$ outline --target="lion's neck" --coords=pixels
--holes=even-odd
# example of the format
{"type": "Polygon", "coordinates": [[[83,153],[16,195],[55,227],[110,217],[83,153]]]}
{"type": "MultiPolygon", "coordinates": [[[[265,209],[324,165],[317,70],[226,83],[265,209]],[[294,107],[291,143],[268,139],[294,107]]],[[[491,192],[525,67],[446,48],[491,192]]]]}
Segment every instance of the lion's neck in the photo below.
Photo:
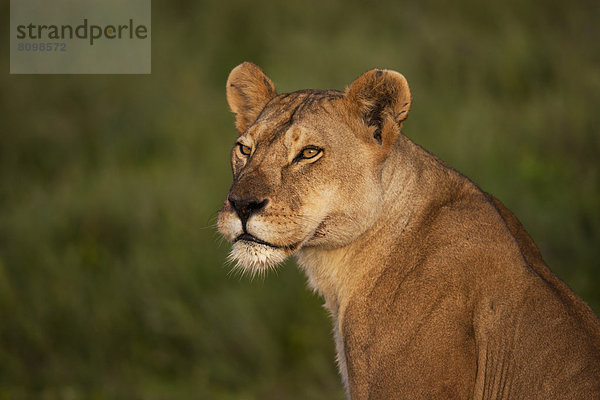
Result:
{"type": "Polygon", "coordinates": [[[388,268],[398,268],[397,275],[408,274],[401,269],[407,268],[401,260],[402,254],[398,254],[400,246],[413,248],[405,243],[411,243],[411,235],[415,234],[432,208],[439,207],[447,200],[468,187],[474,188],[467,179],[447,167],[433,156],[401,135],[396,145],[389,155],[382,170],[381,178],[382,186],[382,202],[378,218],[375,223],[353,242],[343,247],[332,249],[313,247],[301,249],[297,254],[298,263],[308,277],[309,285],[325,299],[325,306],[331,312],[339,370],[348,392],[348,380],[343,338],[344,318],[348,306],[353,298],[367,296],[375,284],[388,268]]]}
{"type": "Polygon", "coordinates": [[[427,205],[425,199],[431,196],[426,192],[433,192],[439,189],[436,182],[447,167],[430,161],[434,157],[402,135],[398,143],[390,153],[382,170],[381,178],[383,199],[378,218],[374,224],[356,240],[344,247],[329,249],[316,247],[304,248],[297,253],[298,262],[308,277],[309,285],[325,298],[325,305],[335,319],[342,315],[346,305],[355,292],[365,288],[369,281],[380,274],[385,265],[382,260],[391,258],[389,253],[393,251],[394,245],[412,220],[421,213],[427,205]]]}

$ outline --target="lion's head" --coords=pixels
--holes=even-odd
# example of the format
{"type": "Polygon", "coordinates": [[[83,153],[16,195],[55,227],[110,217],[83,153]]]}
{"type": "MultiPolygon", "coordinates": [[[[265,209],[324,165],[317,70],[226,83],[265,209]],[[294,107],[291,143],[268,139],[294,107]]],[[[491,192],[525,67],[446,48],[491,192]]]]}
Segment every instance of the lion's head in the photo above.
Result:
{"type": "Polygon", "coordinates": [[[371,70],[362,75],[343,92],[326,90],[304,90],[278,95],[271,80],[253,63],[243,63],[231,71],[226,88],[228,104],[235,115],[239,136],[232,150],[233,183],[218,217],[218,229],[233,245],[231,256],[242,268],[255,272],[264,271],[304,247],[336,248],[349,244],[373,225],[379,214],[384,190],[381,177],[382,165],[400,133],[400,128],[410,109],[410,92],[405,78],[397,72],[386,70],[371,70]]]}

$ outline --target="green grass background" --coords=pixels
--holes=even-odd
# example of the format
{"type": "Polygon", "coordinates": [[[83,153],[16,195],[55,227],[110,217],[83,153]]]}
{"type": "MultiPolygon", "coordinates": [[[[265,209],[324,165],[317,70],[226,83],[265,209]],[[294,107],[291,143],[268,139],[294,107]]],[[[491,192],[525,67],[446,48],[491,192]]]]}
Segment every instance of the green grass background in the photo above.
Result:
{"type": "MultiPolygon", "coordinates": [[[[600,308],[600,127],[600,8],[596,1],[380,1],[221,1],[153,1],[151,76],[21,76],[8,74],[8,37],[0,42],[0,219],[0,399],[343,399],[343,393],[335,368],[330,323],[319,298],[307,291],[304,278],[291,261],[263,280],[250,281],[230,273],[225,261],[229,246],[220,239],[215,227],[216,213],[230,185],[229,150],[236,136],[223,93],[228,71],[240,62],[251,59],[267,72],[281,92],[307,88],[343,88],[363,71],[377,66],[399,70],[408,78],[415,99],[404,134],[428,148],[507,204],[533,236],[551,268],[599,312],[600,308]]],[[[8,2],[0,3],[3,32],[8,35],[8,2]]]]}

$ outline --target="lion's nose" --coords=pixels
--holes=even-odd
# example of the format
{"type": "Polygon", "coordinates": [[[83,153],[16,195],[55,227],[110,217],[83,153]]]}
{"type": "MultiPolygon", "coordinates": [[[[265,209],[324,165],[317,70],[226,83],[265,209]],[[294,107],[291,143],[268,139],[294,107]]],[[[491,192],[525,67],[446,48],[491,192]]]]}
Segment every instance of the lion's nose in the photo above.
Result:
{"type": "Polygon", "coordinates": [[[268,199],[259,200],[255,198],[244,199],[240,199],[233,195],[229,195],[228,200],[232,207],[235,211],[245,227],[246,222],[250,217],[253,214],[259,211],[265,207],[268,202],[268,199]]]}

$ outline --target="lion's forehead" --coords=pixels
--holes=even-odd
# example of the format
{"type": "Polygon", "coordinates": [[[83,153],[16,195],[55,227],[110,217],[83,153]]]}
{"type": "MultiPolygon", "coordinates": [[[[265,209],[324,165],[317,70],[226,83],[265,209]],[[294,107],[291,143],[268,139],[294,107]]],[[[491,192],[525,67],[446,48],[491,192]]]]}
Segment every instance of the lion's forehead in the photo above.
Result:
{"type": "MultiPolygon", "coordinates": [[[[248,129],[247,134],[252,137],[255,142],[272,144],[288,132],[293,125],[299,125],[303,122],[308,125],[322,115],[330,115],[330,107],[332,103],[343,97],[343,92],[332,90],[316,90],[310,89],[290,93],[282,94],[273,99],[263,110],[253,125],[248,129]]],[[[297,136],[295,140],[300,139],[297,136]]]]}

